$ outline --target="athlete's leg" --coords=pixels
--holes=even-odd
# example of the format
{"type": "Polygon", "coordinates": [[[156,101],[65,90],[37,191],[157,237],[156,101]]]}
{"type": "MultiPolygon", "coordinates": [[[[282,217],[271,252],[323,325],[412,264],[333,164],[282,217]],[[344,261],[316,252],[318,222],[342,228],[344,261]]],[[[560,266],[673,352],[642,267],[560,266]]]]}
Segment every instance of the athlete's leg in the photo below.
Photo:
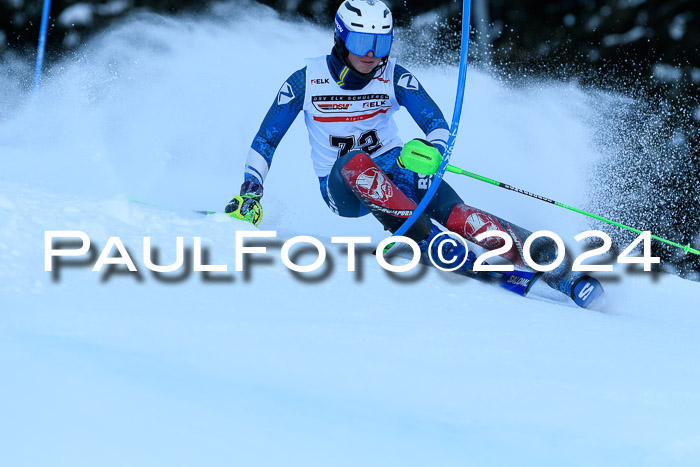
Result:
{"type": "MultiPolygon", "coordinates": [[[[467,205],[449,184],[443,179],[425,211],[434,219],[449,230],[459,234],[467,240],[489,250],[501,248],[506,242],[498,237],[490,237],[478,242],[475,237],[486,231],[497,230],[507,233],[513,240],[513,246],[502,256],[517,266],[525,267],[522,246],[531,232],[521,227],[480,209],[467,205]]],[[[394,182],[400,181],[403,190],[412,200],[419,202],[424,197],[434,177],[422,175],[400,167],[396,162],[400,150],[396,149],[374,159],[376,163],[383,169],[394,182]]],[[[531,257],[539,264],[549,264],[556,258],[557,248],[553,240],[541,236],[531,246],[531,257]]]]}
{"type": "Polygon", "coordinates": [[[336,214],[342,217],[350,217],[348,218],[361,217],[370,213],[365,206],[345,182],[342,177],[337,163],[333,168],[331,172],[327,177],[319,179],[321,192],[324,200],[330,209],[336,214]]]}
{"type": "MultiPolygon", "coordinates": [[[[328,178],[327,191],[330,207],[332,199],[351,193],[391,232],[395,232],[415,210],[417,204],[404,193],[404,189],[414,195],[413,185],[398,177],[394,181],[363,151],[352,151],[337,160],[328,178]]],[[[461,245],[431,241],[442,231],[433,224],[428,214],[424,212],[404,235],[416,241],[424,255],[432,256],[434,263],[444,267],[460,265],[459,269],[463,274],[471,269],[476,256],[461,245]],[[432,246],[432,254],[428,255],[428,249],[432,246]]],[[[342,203],[347,207],[352,203],[342,203]]]]}
{"type": "MultiPolygon", "coordinates": [[[[337,159],[328,177],[325,198],[329,206],[337,213],[346,217],[355,217],[370,212],[380,221],[385,228],[393,233],[397,230],[416,208],[416,204],[401,190],[412,186],[401,183],[399,187],[388,177],[366,153],[355,150],[337,159]]],[[[414,224],[405,235],[420,243],[428,237],[431,231],[432,225],[428,214],[423,214],[414,224]]]]}
{"type": "MultiPolygon", "coordinates": [[[[509,234],[513,239],[513,247],[507,252],[503,256],[514,264],[522,267],[524,264],[522,256],[522,243],[528,236],[529,232],[502,219],[488,213],[466,205],[463,201],[447,182],[443,180],[437,190],[426,209],[427,214],[449,230],[459,234],[467,240],[490,250],[502,247],[506,243],[498,237],[493,237],[477,242],[475,236],[485,231],[492,230],[500,230],[509,234]]],[[[432,182],[432,176],[424,176],[401,167],[395,162],[401,150],[397,148],[374,159],[378,166],[383,169],[394,182],[399,184],[406,195],[415,202],[419,202],[424,196],[432,182]]],[[[532,250],[539,251],[540,245],[535,245],[532,250]]],[[[543,259],[533,252],[533,258],[543,259]]],[[[554,249],[552,253],[556,254],[556,245],[552,242],[554,249]]]]}
{"type": "MultiPolygon", "coordinates": [[[[514,264],[521,267],[529,267],[524,262],[523,245],[532,232],[495,215],[468,205],[462,201],[451,186],[443,180],[434,197],[428,205],[428,209],[432,217],[451,231],[458,233],[466,239],[488,250],[500,248],[505,244],[504,240],[498,237],[488,237],[478,243],[475,237],[484,232],[498,230],[507,233],[513,241],[513,246],[502,256],[514,264]]],[[[582,273],[571,273],[572,264],[570,258],[565,258],[561,265],[552,271],[546,272],[543,276],[544,281],[551,287],[570,295],[571,285],[584,276],[582,273]]],[[[552,263],[558,255],[558,249],[555,242],[548,237],[538,237],[532,244],[530,248],[530,254],[534,262],[544,265],[552,263]]]]}
{"type": "MultiPolygon", "coordinates": [[[[514,264],[521,267],[525,266],[523,247],[525,240],[531,235],[530,231],[487,212],[467,205],[447,182],[443,180],[425,209],[429,216],[450,230],[457,233],[469,241],[489,250],[497,249],[503,246],[505,241],[498,237],[488,237],[479,242],[474,238],[485,231],[498,230],[507,233],[513,241],[513,246],[502,256],[514,264]]],[[[586,306],[587,300],[593,300],[602,293],[602,288],[596,280],[585,274],[571,271],[571,261],[566,257],[561,265],[554,270],[543,274],[543,279],[549,286],[558,290],[569,296],[579,305],[586,306]]],[[[374,159],[393,181],[400,181],[403,191],[416,203],[422,199],[432,182],[432,176],[424,176],[399,167],[395,160],[401,152],[397,149],[374,159]]],[[[547,237],[540,237],[531,244],[530,252],[532,259],[538,264],[549,264],[557,258],[558,250],[555,242],[547,237]]]]}

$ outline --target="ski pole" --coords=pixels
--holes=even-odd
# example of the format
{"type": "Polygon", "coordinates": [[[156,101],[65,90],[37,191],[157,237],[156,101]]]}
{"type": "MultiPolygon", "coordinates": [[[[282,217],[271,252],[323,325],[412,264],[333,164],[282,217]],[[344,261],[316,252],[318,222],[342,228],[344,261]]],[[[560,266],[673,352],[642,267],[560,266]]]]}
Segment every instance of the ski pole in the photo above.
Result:
{"type": "MultiPolygon", "coordinates": [[[[641,234],[642,231],[588,212],[564,204],[537,194],[532,193],[510,185],[470,172],[452,165],[448,164],[446,168],[447,171],[472,178],[481,181],[540,200],[596,219],[619,227],[628,230],[641,234]]],[[[679,244],[651,234],[652,238],[672,246],[682,249],[685,254],[690,253],[700,255],[700,251],[691,247],[690,244],[684,246],[679,244]]]]}

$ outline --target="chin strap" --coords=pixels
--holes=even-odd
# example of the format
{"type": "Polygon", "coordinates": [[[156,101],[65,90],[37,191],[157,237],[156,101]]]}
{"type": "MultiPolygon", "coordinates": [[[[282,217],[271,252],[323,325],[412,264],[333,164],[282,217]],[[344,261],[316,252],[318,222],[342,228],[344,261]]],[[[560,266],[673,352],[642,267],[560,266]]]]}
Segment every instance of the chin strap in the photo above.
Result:
{"type": "Polygon", "coordinates": [[[382,79],[380,78],[383,74],[385,70],[388,63],[388,56],[384,57],[377,67],[373,70],[375,73],[375,77],[372,79],[376,79],[380,80],[382,79]]]}

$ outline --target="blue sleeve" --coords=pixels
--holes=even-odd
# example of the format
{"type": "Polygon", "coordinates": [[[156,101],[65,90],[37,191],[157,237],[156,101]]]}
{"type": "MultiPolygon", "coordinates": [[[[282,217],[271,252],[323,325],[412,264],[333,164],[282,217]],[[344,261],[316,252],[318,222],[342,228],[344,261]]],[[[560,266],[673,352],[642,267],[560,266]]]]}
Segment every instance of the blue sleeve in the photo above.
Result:
{"type": "Polygon", "coordinates": [[[396,64],[394,72],[394,90],[398,103],[407,109],[409,113],[421,129],[426,135],[427,139],[437,146],[441,153],[446,149],[449,127],[440,109],[414,75],[401,65],[396,64]]]}
{"type": "Polygon", "coordinates": [[[305,96],[306,66],[291,75],[280,88],[275,100],[266,115],[257,133],[254,138],[246,161],[245,180],[255,179],[262,183],[271,165],[275,150],[303,107],[305,96]]]}

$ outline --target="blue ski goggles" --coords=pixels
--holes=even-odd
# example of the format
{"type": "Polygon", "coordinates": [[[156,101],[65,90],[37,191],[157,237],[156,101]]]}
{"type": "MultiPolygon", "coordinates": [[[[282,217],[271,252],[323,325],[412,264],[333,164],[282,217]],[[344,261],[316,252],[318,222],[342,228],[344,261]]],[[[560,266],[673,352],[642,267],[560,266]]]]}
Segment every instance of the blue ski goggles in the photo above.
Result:
{"type": "Polygon", "coordinates": [[[335,24],[335,28],[341,39],[344,43],[347,49],[352,53],[359,56],[364,56],[372,50],[375,57],[382,58],[389,55],[393,40],[393,31],[387,34],[378,34],[349,31],[336,13],[335,24]]]}

